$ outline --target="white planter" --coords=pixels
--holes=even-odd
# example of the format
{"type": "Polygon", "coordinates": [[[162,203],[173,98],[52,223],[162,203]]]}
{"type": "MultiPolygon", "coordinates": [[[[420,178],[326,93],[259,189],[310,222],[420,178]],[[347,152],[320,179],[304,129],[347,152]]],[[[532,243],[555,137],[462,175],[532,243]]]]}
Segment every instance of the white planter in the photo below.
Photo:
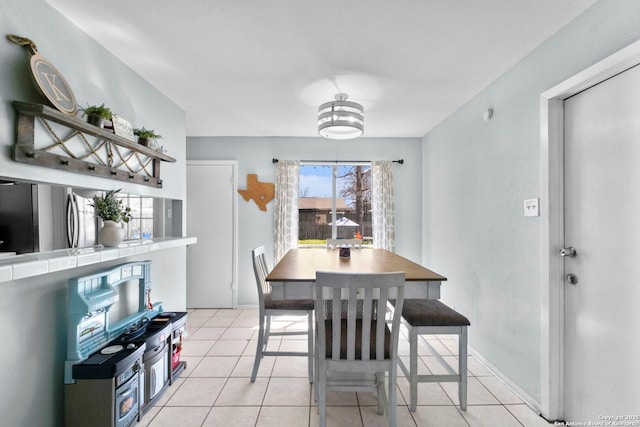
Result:
{"type": "Polygon", "coordinates": [[[103,227],[99,231],[99,240],[102,245],[106,247],[119,245],[123,239],[123,231],[121,223],[109,220],[105,220],[103,227]]]}

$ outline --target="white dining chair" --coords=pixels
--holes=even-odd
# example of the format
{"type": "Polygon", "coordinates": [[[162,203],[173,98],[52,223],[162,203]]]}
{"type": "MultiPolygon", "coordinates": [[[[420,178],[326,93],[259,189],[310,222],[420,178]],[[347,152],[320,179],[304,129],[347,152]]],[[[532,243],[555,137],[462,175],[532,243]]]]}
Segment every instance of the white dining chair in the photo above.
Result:
{"type": "Polygon", "coordinates": [[[362,248],[362,239],[355,239],[357,238],[349,239],[333,239],[329,238],[331,239],[327,239],[327,249],[332,249],[342,247],[346,247],[355,248],[359,249],[362,248]]]}
{"type": "Polygon", "coordinates": [[[388,426],[396,427],[397,399],[397,371],[398,341],[404,291],[405,272],[367,274],[348,273],[316,272],[316,311],[316,395],[318,406],[320,427],[326,427],[326,413],[327,391],[373,391],[377,393],[379,415],[386,414],[388,426]],[[343,300],[347,301],[346,319],[338,309],[328,319],[325,310],[325,302],[336,306],[341,304],[343,300]],[[391,309],[387,301],[391,298],[395,299],[395,310],[391,309]],[[387,373],[388,394],[385,390],[385,373],[387,373]],[[362,301],[362,312],[358,312],[358,301],[362,301]],[[386,319],[389,307],[391,320],[386,319]]]}
{"type": "Polygon", "coordinates": [[[310,383],[314,381],[313,367],[314,347],[313,323],[314,303],[313,299],[299,300],[275,300],[271,298],[269,283],[265,280],[269,272],[264,253],[264,246],[260,246],[252,250],[253,266],[257,285],[259,301],[259,326],[257,347],[253,369],[250,382],[255,382],[259,368],[260,362],[263,356],[304,356],[308,358],[308,373],[310,383]],[[307,352],[267,350],[269,336],[290,336],[292,335],[307,335],[307,352]],[[306,331],[271,331],[271,320],[272,316],[306,316],[308,326],[306,331]]]}

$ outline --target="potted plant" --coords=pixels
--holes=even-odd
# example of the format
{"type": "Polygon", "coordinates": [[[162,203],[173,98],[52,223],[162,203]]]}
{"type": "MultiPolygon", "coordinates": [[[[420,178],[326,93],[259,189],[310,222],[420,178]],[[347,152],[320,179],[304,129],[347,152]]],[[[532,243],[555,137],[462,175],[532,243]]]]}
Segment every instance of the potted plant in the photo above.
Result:
{"type": "Polygon", "coordinates": [[[103,129],[105,120],[112,120],[112,113],[109,107],[105,107],[104,103],[99,106],[93,105],[89,105],[85,108],[81,108],[83,114],[87,116],[87,122],[103,129]]]}
{"type": "Polygon", "coordinates": [[[138,138],[138,143],[149,148],[150,144],[150,140],[162,139],[162,135],[156,134],[154,130],[148,130],[143,127],[140,129],[136,128],[133,132],[138,138]]]}
{"type": "Polygon", "coordinates": [[[94,214],[103,220],[103,226],[99,231],[99,240],[105,246],[117,246],[122,240],[122,222],[127,223],[132,219],[129,207],[124,206],[123,201],[115,196],[121,189],[107,191],[104,196],[94,196],[92,205],[94,209],[94,214]]]}

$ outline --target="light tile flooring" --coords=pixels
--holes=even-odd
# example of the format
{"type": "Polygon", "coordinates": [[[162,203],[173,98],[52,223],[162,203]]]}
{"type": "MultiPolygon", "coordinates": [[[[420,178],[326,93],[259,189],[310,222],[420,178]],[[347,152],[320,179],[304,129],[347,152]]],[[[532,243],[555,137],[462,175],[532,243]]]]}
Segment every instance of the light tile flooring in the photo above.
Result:
{"type": "MultiPolygon", "coordinates": [[[[158,403],[145,414],[138,426],[159,427],[267,426],[290,427],[318,425],[317,409],[313,401],[312,387],[308,382],[306,357],[263,357],[255,384],[250,379],[256,346],[258,311],[254,310],[189,310],[188,335],[184,342],[181,360],[187,361],[187,369],[164,393],[158,403]]],[[[408,381],[399,373],[398,382],[398,426],[473,426],[550,426],[538,416],[516,395],[470,354],[468,362],[468,409],[462,412],[457,405],[457,383],[419,383],[418,409],[415,413],[408,409],[408,381]]],[[[385,416],[377,416],[375,395],[366,393],[329,393],[328,398],[327,425],[332,427],[387,426],[385,416]]],[[[457,348],[455,337],[432,337],[428,340],[455,368],[457,348]]],[[[269,348],[306,350],[305,336],[280,338],[271,338],[269,348]]],[[[272,324],[274,328],[305,329],[306,321],[300,318],[282,318],[272,324]]],[[[421,351],[422,370],[444,371],[425,347],[421,351]]],[[[401,339],[400,355],[408,355],[408,341],[401,339]]]]}

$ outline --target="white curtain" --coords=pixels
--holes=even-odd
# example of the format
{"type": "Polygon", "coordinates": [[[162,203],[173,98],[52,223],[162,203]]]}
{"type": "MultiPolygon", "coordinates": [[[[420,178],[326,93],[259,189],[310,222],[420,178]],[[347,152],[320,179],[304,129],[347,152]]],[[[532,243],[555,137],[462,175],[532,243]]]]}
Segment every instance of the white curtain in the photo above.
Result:
{"type": "Polygon", "coordinates": [[[372,207],[373,211],[372,218],[373,236],[374,248],[394,251],[395,247],[395,204],[393,174],[393,161],[372,161],[372,207]]]}
{"type": "Polygon", "coordinates": [[[281,160],[277,163],[276,182],[275,188],[274,237],[274,264],[278,262],[287,252],[289,249],[297,247],[298,237],[298,220],[299,216],[298,212],[299,172],[299,161],[285,160],[281,160]]]}

